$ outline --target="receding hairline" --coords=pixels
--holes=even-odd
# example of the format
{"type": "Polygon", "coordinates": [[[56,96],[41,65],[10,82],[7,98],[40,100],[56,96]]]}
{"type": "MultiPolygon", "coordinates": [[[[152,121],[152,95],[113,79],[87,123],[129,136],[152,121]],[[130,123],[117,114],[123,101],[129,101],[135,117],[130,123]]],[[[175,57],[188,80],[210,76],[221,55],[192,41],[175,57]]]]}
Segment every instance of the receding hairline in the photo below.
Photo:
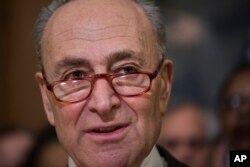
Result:
{"type": "MultiPolygon", "coordinates": [[[[156,6],[153,0],[130,0],[130,2],[134,4],[137,9],[137,12],[142,10],[143,15],[147,17],[145,17],[149,22],[150,26],[153,30],[154,35],[156,36],[156,40],[155,45],[157,45],[157,50],[159,51],[160,55],[164,56],[167,54],[166,39],[165,25],[163,19],[160,12],[160,8],[156,6]]],[[[43,36],[46,27],[52,15],[56,12],[62,7],[76,0],[54,0],[46,7],[42,8],[37,19],[35,23],[34,30],[35,50],[37,54],[38,57],[40,70],[44,71],[43,66],[43,60],[41,50],[41,39],[43,36]]]]}
{"type": "MultiPolygon", "coordinates": [[[[157,43],[157,36],[150,21],[140,5],[138,5],[135,1],[131,0],[127,1],[120,1],[123,2],[127,2],[129,3],[125,3],[129,5],[128,7],[131,12],[132,13],[130,18],[132,18],[134,23],[135,23],[135,26],[139,28],[136,29],[141,33],[139,37],[143,45],[148,41],[145,39],[147,35],[145,34],[150,34],[150,37],[154,37],[152,38],[155,42],[152,43],[157,43]],[[140,28],[143,27],[145,28],[140,28]]],[[[49,18],[44,28],[41,38],[41,53],[43,50],[43,46],[48,42],[47,40],[51,37],[48,33],[48,31],[52,31],[51,30],[50,26],[54,24],[53,21],[56,20],[61,19],[61,13],[65,13],[64,9],[69,10],[67,11],[72,10],[72,9],[73,8],[68,6],[77,0],[73,0],[64,4],[55,10],[55,11],[49,18]]],[[[120,4],[121,8],[123,7],[120,4]]],[[[101,28],[105,28],[107,27],[103,27],[101,28]]],[[[41,57],[43,55],[42,53],[41,57]]],[[[44,55],[43,58],[44,60],[44,55]]]]}
{"type": "MultiPolygon", "coordinates": [[[[142,18],[145,22],[143,23],[147,23],[147,24],[150,28],[152,30],[153,34],[155,34],[151,23],[147,16],[140,5],[138,5],[135,1],[131,0],[125,0],[127,1],[119,0],[122,2],[131,2],[125,4],[132,4],[128,6],[130,7],[130,13],[133,13],[133,15],[131,15],[136,17],[131,17],[129,18],[134,18],[138,21],[140,21],[142,18]],[[134,8],[131,8],[132,7],[134,8]]],[[[57,14],[62,10],[68,7],[71,3],[78,2],[77,0],[73,0],[64,4],[56,9],[49,18],[46,24],[45,23],[44,32],[48,26],[51,22],[51,21],[55,19],[57,14]]],[[[84,7],[87,9],[90,7],[84,7]]],[[[72,10],[72,8],[71,8],[67,10],[72,10]]],[[[122,6],[121,9],[125,7],[123,6],[122,6]]],[[[65,13],[65,11],[61,12],[64,13],[65,13]]],[[[101,4],[103,3],[99,3],[97,4],[101,4]]],[[[119,12],[121,13],[120,10],[119,12]]],[[[88,2],[87,0],[86,2],[88,2]]],[[[68,13],[70,13],[69,11],[68,13]]]]}

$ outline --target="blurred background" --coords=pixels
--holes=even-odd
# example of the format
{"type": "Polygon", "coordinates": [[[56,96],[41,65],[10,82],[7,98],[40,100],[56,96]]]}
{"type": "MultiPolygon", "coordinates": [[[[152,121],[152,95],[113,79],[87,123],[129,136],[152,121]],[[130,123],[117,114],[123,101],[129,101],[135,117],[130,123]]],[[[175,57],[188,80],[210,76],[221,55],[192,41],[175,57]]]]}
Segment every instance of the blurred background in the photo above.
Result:
{"type": "MultiPolygon", "coordinates": [[[[243,59],[243,55],[247,60],[247,40],[249,35],[250,19],[250,5],[249,0],[192,0],[188,1],[184,0],[156,0],[156,3],[161,7],[164,18],[167,24],[168,42],[168,51],[167,56],[173,60],[175,64],[174,85],[172,94],[171,103],[175,103],[184,99],[194,100],[213,110],[215,107],[218,90],[222,81],[233,66],[243,59]]],[[[34,22],[38,14],[39,9],[48,4],[51,0],[28,0],[24,1],[16,0],[1,0],[0,3],[0,103],[0,127],[13,126],[17,126],[27,128],[35,132],[41,131],[48,124],[44,113],[38,87],[34,78],[34,74],[38,69],[36,56],[34,50],[32,31],[34,22]]]]}
{"type": "Polygon", "coordinates": [[[36,82],[34,78],[34,73],[38,70],[37,65],[37,61],[33,46],[33,36],[32,32],[34,22],[38,14],[40,8],[48,4],[50,0],[29,0],[25,1],[15,0],[1,0],[0,3],[0,72],[1,77],[0,86],[0,127],[13,126],[17,126],[30,129],[33,131],[38,131],[44,128],[44,124],[47,124],[43,110],[41,100],[36,82]]]}
{"type": "Polygon", "coordinates": [[[231,69],[231,68],[244,59],[246,59],[247,53],[247,48],[250,43],[246,41],[249,39],[250,11],[250,0],[201,0],[203,1],[195,0],[190,1],[180,0],[168,0],[166,1],[156,1],[162,9],[167,25],[168,51],[168,55],[175,63],[174,85],[172,95],[172,103],[175,103],[181,100],[190,100],[195,101],[206,107],[214,109],[216,103],[218,90],[222,82],[231,69]]]}

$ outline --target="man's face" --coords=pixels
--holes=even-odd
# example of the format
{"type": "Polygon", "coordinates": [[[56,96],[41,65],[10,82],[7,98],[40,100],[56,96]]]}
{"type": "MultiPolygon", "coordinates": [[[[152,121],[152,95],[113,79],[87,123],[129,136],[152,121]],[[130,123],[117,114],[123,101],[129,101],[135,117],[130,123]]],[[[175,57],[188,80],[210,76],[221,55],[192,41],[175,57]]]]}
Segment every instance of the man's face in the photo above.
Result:
{"type": "Polygon", "coordinates": [[[197,107],[190,105],[184,105],[170,112],[163,121],[161,133],[159,139],[159,143],[166,149],[174,156],[179,160],[193,167],[204,167],[208,162],[209,156],[209,152],[207,140],[207,128],[202,115],[197,107]]]}
{"type": "MultiPolygon", "coordinates": [[[[139,96],[131,97],[122,97],[116,94],[110,86],[106,79],[101,78],[96,81],[92,92],[88,98],[76,103],[70,103],[58,102],[50,91],[47,90],[44,79],[41,73],[37,73],[36,77],[39,83],[47,116],[51,124],[55,126],[60,141],[64,146],[71,157],[80,166],[138,166],[150,151],[155,143],[159,134],[161,123],[161,117],[166,107],[170,89],[171,79],[171,62],[165,61],[160,72],[152,82],[151,89],[146,93],[139,96]]],[[[50,19],[42,38],[42,53],[44,61],[45,72],[49,83],[67,78],[76,77],[80,75],[86,75],[108,73],[124,70],[131,67],[152,73],[157,67],[160,58],[155,45],[156,40],[152,30],[141,10],[137,10],[135,5],[131,1],[113,0],[108,0],[103,3],[97,0],[91,1],[73,1],[58,9],[50,19]]]]}
{"type": "Polygon", "coordinates": [[[226,107],[222,114],[223,114],[222,120],[223,124],[223,131],[225,134],[229,143],[231,148],[240,149],[250,149],[250,132],[249,134],[250,128],[250,75],[250,71],[249,69],[240,73],[234,78],[229,87],[227,93],[228,102],[226,107]]]}

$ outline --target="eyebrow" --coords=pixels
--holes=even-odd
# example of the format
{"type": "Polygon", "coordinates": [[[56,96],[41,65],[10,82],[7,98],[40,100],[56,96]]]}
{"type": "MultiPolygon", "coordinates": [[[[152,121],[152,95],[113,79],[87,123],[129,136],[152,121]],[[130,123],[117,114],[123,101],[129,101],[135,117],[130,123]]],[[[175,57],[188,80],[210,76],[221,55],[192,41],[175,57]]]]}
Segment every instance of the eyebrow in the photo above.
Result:
{"type": "MultiPolygon", "coordinates": [[[[114,64],[119,61],[126,60],[133,60],[138,61],[141,66],[145,65],[146,63],[145,59],[143,59],[141,53],[133,51],[129,49],[124,49],[126,50],[119,51],[112,53],[107,56],[107,64],[109,68],[114,64]]],[[[91,66],[90,61],[83,57],[73,57],[69,56],[60,61],[55,67],[55,73],[56,75],[60,75],[61,74],[60,71],[65,68],[70,67],[79,67],[83,66],[91,68],[91,66]]]]}
{"type": "Polygon", "coordinates": [[[125,50],[124,50],[112,53],[108,56],[108,60],[107,61],[110,68],[113,64],[114,64],[119,61],[126,60],[135,60],[139,62],[141,66],[145,65],[146,63],[144,58],[143,60],[141,53],[137,52],[127,49],[125,50]]]}
{"type": "Polygon", "coordinates": [[[55,74],[60,75],[60,71],[65,68],[68,67],[76,67],[85,66],[90,67],[90,65],[89,61],[82,57],[67,57],[65,58],[57,64],[56,63],[55,70],[55,74]]]}

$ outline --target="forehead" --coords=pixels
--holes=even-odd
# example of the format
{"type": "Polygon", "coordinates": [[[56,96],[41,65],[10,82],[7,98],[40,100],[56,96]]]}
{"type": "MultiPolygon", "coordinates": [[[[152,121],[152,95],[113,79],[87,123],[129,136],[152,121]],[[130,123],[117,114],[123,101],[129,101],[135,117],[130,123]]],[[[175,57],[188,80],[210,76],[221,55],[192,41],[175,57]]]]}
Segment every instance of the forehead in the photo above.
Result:
{"type": "Polygon", "coordinates": [[[142,18],[143,13],[132,1],[128,0],[124,1],[125,0],[102,0],[100,4],[99,0],[74,0],[62,6],[56,10],[50,20],[55,25],[59,24],[63,24],[64,26],[71,25],[71,26],[75,23],[79,24],[89,29],[99,29],[118,24],[122,24],[122,23],[126,24],[136,18],[137,21],[142,18]]]}
{"type": "Polygon", "coordinates": [[[64,52],[72,49],[80,51],[90,51],[94,52],[96,48],[108,50],[107,46],[100,45],[101,42],[108,41],[110,45],[119,43],[118,40],[126,38],[126,42],[133,41],[129,44],[133,46],[135,42],[146,48],[148,43],[155,40],[155,36],[149,23],[149,22],[140,8],[135,5],[131,0],[104,0],[101,4],[99,0],[75,0],[59,8],[52,16],[49,20],[42,37],[42,54],[45,55],[56,55],[52,52],[59,51],[64,52]]]}
{"type": "Polygon", "coordinates": [[[170,137],[171,135],[178,136],[188,136],[198,134],[202,135],[205,130],[206,130],[206,126],[204,122],[205,121],[202,115],[198,111],[194,111],[194,108],[190,108],[190,110],[188,109],[181,109],[186,111],[171,111],[177,113],[172,113],[168,115],[167,116],[165,120],[164,119],[165,123],[164,125],[165,127],[165,131],[170,137]]]}

